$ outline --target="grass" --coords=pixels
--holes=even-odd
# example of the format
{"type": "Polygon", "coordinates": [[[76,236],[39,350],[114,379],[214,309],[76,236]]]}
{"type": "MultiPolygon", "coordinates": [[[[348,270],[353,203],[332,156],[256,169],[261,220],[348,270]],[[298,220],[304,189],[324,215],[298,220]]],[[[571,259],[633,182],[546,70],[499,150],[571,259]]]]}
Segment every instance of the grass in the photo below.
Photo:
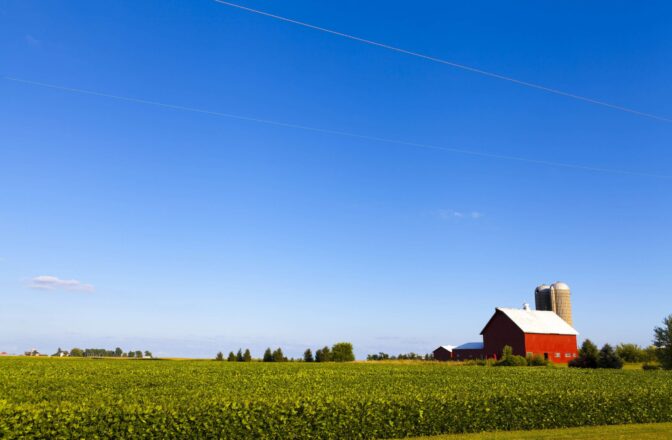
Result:
{"type": "Polygon", "coordinates": [[[408,440],[509,440],[526,439],[551,440],[599,439],[622,440],[636,439],[641,440],[655,440],[672,439],[672,423],[660,423],[658,424],[643,424],[603,426],[557,429],[503,432],[495,432],[471,434],[459,434],[424,437],[418,437],[408,440]]]}

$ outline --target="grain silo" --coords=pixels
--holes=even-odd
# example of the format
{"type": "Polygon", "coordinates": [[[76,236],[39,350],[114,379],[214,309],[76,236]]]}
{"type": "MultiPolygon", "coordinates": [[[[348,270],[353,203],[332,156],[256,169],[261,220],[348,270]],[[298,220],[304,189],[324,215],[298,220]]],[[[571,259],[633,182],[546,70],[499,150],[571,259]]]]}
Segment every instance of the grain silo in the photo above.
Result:
{"type": "Polygon", "coordinates": [[[570,296],[570,289],[568,285],[562,282],[556,282],[550,286],[550,295],[552,310],[570,325],[573,325],[572,320],[572,314],[570,296]]]}
{"type": "Polygon", "coordinates": [[[552,311],[551,294],[550,286],[546,285],[539,285],[535,290],[535,306],[536,310],[545,311],[552,311]]]}

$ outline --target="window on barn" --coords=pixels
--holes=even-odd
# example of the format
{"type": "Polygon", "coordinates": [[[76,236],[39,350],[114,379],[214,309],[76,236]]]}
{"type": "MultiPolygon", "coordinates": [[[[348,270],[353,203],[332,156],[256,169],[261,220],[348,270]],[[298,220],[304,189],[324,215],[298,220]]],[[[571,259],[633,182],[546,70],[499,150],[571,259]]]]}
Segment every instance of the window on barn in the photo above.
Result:
{"type": "Polygon", "coordinates": [[[561,356],[561,354],[559,353],[555,353],[555,357],[558,358],[562,357],[561,356]]]}
{"type": "Polygon", "coordinates": [[[570,353],[566,353],[565,356],[567,358],[571,358],[572,356],[572,354],[570,353]]]}

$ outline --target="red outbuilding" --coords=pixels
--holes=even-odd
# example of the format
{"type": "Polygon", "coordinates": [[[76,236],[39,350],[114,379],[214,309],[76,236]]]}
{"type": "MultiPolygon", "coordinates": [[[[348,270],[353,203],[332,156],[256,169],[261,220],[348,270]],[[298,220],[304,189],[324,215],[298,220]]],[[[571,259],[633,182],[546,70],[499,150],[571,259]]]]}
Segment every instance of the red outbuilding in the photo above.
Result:
{"type": "Polygon", "coordinates": [[[523,356],[537,354],[554,363],[566,363],[577,356],[577,331],[554,312],[546,311],[532,310],[526,305],[523,309],[501,308],[496,308],[495,312],[482,331],[484,346],[483,350],[485,357],[500,359],[504,346],[508,345],[512,347],[514,354],[523,356]]]}

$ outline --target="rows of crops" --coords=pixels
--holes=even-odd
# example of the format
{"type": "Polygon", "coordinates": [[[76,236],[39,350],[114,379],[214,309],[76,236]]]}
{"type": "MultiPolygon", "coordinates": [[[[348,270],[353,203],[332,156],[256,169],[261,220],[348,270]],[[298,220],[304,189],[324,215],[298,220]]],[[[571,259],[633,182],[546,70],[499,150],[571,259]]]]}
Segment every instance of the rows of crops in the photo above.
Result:
{"type": "Polygon", "coordinates": [[[176,438],[334,438],[388,438],[456,432],[562,427],[605,424],[672,421],[672,372],[616,371],[587,371],[545,368],[505,368],[455,367],[432,363],[404,365],[375,364],[226,363],[210,361],[140,361],[118,360],[0,358],[0,437],[11,438],[176,438]]]}

